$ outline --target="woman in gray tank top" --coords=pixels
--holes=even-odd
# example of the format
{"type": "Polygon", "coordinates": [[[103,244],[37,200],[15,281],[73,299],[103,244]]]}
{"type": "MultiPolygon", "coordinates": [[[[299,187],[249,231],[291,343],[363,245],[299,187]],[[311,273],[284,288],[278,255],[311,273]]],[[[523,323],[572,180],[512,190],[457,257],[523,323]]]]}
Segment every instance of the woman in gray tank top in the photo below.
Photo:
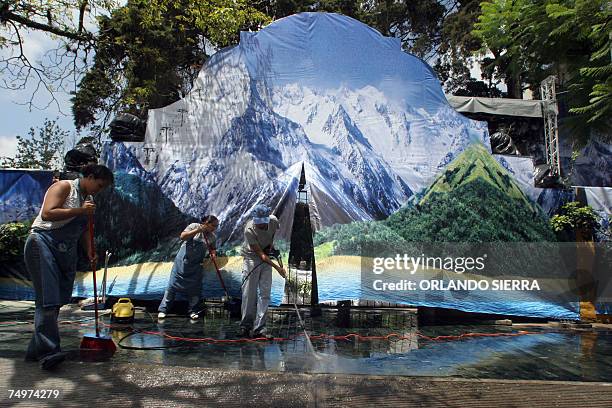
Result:
{"type": "Polygon", "coordinates": [[[90,197],[113,183],[114,179],[112,172],[106,167],[101,165],[91,165],[82,169],[83,178],[59,181],[51,185],[47,191],[40,211],[33,224],[25,245],[24,254],[25,263],[35,290],[35,330],[26,354],[26,361],[40,361],[42,369],[51,369],[65,359],[65,354],[61,352],[57,319],[60,307],[70,301],[76,271],[77,245],[80,239],[91,261],[93,255],[90,251],[86,232],[87,216],[95,212],[95,204],[90,197]]]}

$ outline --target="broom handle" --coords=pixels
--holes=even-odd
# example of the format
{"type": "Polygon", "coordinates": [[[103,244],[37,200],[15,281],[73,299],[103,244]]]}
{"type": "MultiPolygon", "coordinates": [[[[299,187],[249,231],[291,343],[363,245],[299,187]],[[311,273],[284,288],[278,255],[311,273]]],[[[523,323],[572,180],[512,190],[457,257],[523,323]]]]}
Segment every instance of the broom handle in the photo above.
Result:
{"type": "MultiPolygon", "coordinates": [[[[215,269],[221,284],[227,298],[228,297],[229,299],[229,295],[223,279],[220,273],[220,271],[218,265],[216,261],[216,257],[211,255],[211,259],[215,267],[215,269]]],[[[210,255],[211,253],[211,248],[208,240],[205,233],[203,231],[202,235],[209,252],[210,255]]]]}
{"type": "Polygon", "coordinates": [[[88,225],[89,233],[89,237],[90,251],[92,258],[90,261],[93,274],[94,305],[95,317],[95,323],[96,337],[99,337],[98,314],[97,293],[96,270],[95,255],[94,232],[94,218],[93,214],[89,214],[88,225]]]}

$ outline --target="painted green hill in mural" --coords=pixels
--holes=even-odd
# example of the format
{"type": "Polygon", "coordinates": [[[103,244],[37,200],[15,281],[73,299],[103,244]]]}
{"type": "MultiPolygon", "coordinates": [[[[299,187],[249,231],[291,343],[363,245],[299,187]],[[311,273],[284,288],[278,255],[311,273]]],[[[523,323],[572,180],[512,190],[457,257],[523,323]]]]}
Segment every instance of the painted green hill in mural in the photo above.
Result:
{"type": "Polygon", "coordinates": [[[407,241],[419,242],[529,242],[554,241],[555,239],[542,210],[525,195],[509,172],[500,165],[482,145],[474,144],[455,159],[424,193],[416,205],[404,208],[391,215],[384,223],[395,231],[407,241]]]}
{"type": "Polygon", "coordinates": [[[508,198],[512,198],[521,201],[535,211],[537,208],[529,199],[514,180],[512,175],[496,161],[483,145],[479,144],[473,144],[448,165],[444,172],[440,175],[424,193],[419,203],[421,205],[431,198],[432,195],[438,193],[447,193],[473,181],[478,180],[488,183],[494,188],[505,194],[508,198]]]}
{"type": "Polygon", "coordinates": [[[521,190],[513,178],[491,155],[482,145],[473,145],[453,161],[423,194],[418,203],[406,206],[382,221],[360,222],[336,226],[318,231],[315,237],[315,245],[322,247],[327,244],[327,251],[337,255],[361,255],[367,247],[380,254],[399,253],[413,243],[424,242],[488,243],[493,242],[550,242],[556,240],[545,216],[537,204],[531,202],[521,190]],[[329,243],[333,243],[333,250],[329,251],[329,243]]]}
{"type": "Polygon", "coordinates": [[[427,199],[412,207],[406,207],[393,214],[383,223],[402,237],[406,242],[532,242],[555,241],[555,237],[541,211],[534,211],[534,206],[521,199],[513,198],[483,178],[476,178],[447,192],[431,194],[427,199]]]}

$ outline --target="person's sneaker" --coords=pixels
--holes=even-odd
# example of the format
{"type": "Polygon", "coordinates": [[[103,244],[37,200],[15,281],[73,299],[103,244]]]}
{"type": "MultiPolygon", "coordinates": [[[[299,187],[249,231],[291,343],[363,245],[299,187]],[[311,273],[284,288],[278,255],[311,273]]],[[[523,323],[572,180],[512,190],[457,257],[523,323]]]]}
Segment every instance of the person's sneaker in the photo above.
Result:
{"type": "Polygon", "coordinates": [[[159,312],[158,315],[158,320],[162,320],[165,319],[166,315],[167,314],[163,312],[159,312]]]}
{"type": "Polygon", "coordinates": [[[243,338],[247,338],[250,337],[250,330],[246,328],[242,327],[241,327],[238,333],[238,336],[243,338]]]}
{"type": "Polygon", "coordinates": [[[195,313],[191,313],[190,315],[190,319],[192,320],[196,320],[199,319],[199,314],[195,313]]]}
{"type": "Polygon", "coordinates": [[[40,360],[40,365],[43,370],[52,370],[65,360],[67,353],[63,352],[59,352],[52,354],[45,357],[40,360]]]}

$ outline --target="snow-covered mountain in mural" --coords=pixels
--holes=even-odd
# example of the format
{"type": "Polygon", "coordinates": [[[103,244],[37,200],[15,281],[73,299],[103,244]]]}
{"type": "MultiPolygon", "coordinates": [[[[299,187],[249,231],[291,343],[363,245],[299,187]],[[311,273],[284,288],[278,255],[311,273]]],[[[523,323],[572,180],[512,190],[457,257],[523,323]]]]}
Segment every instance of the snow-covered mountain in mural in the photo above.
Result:
{"type": "Polygon", "coordinates": [[[35,217],[39,211],[47,188],[51,185],[52,171],[22,169],[16,170],[3,169],[0,175],[0,224],[21,221],[26,221],[35,217]]]}
{"type": "Polygon", "coordinates": [[[289,186],[294,185],[304,162],[311,190],[334,216],[325,218],[321,223],[385,217],[399,208],[416,192],[428,186],[438,173],[474,140],[489,146],[486,124],[470,120],[457,113],[448,105],[438,80],[429,66],[418,58],[403,52],[397,39],[387,38],[364,24],[345,16],[321,13],[303,13],[279,20],[256,33],[242,33],[239,45],[219,51],[204,66],[189,95],[169,106],[149,111],[145,145],[116,143],[105,148],[105,161],[118,170],[125,170],[156,182],[179,209],[192,215],[216,213],[227,226],[240,224],[245,213],[256,203],[278,199],[289,186]]]}
{"type": "Polygon", "coordinates": [[[316,144],[327,145],[341,134],[353,134],[360,140],[367,140],[369,149],[382,157],[410,188],[415,192],[427,186],[445,165],[449,163],[472,139],[486,141],[486,133],[482,127],[458,114],[448,106],[442,104],[432,113],[428,112],[425,101],[397,102],[375,87],[369,86],[354,90],[343,87],[338,89],[319,91],[296,84],[291,84],[274,90],[273,101],[274,111],[302,126],[310,141],[316,144]]]}

